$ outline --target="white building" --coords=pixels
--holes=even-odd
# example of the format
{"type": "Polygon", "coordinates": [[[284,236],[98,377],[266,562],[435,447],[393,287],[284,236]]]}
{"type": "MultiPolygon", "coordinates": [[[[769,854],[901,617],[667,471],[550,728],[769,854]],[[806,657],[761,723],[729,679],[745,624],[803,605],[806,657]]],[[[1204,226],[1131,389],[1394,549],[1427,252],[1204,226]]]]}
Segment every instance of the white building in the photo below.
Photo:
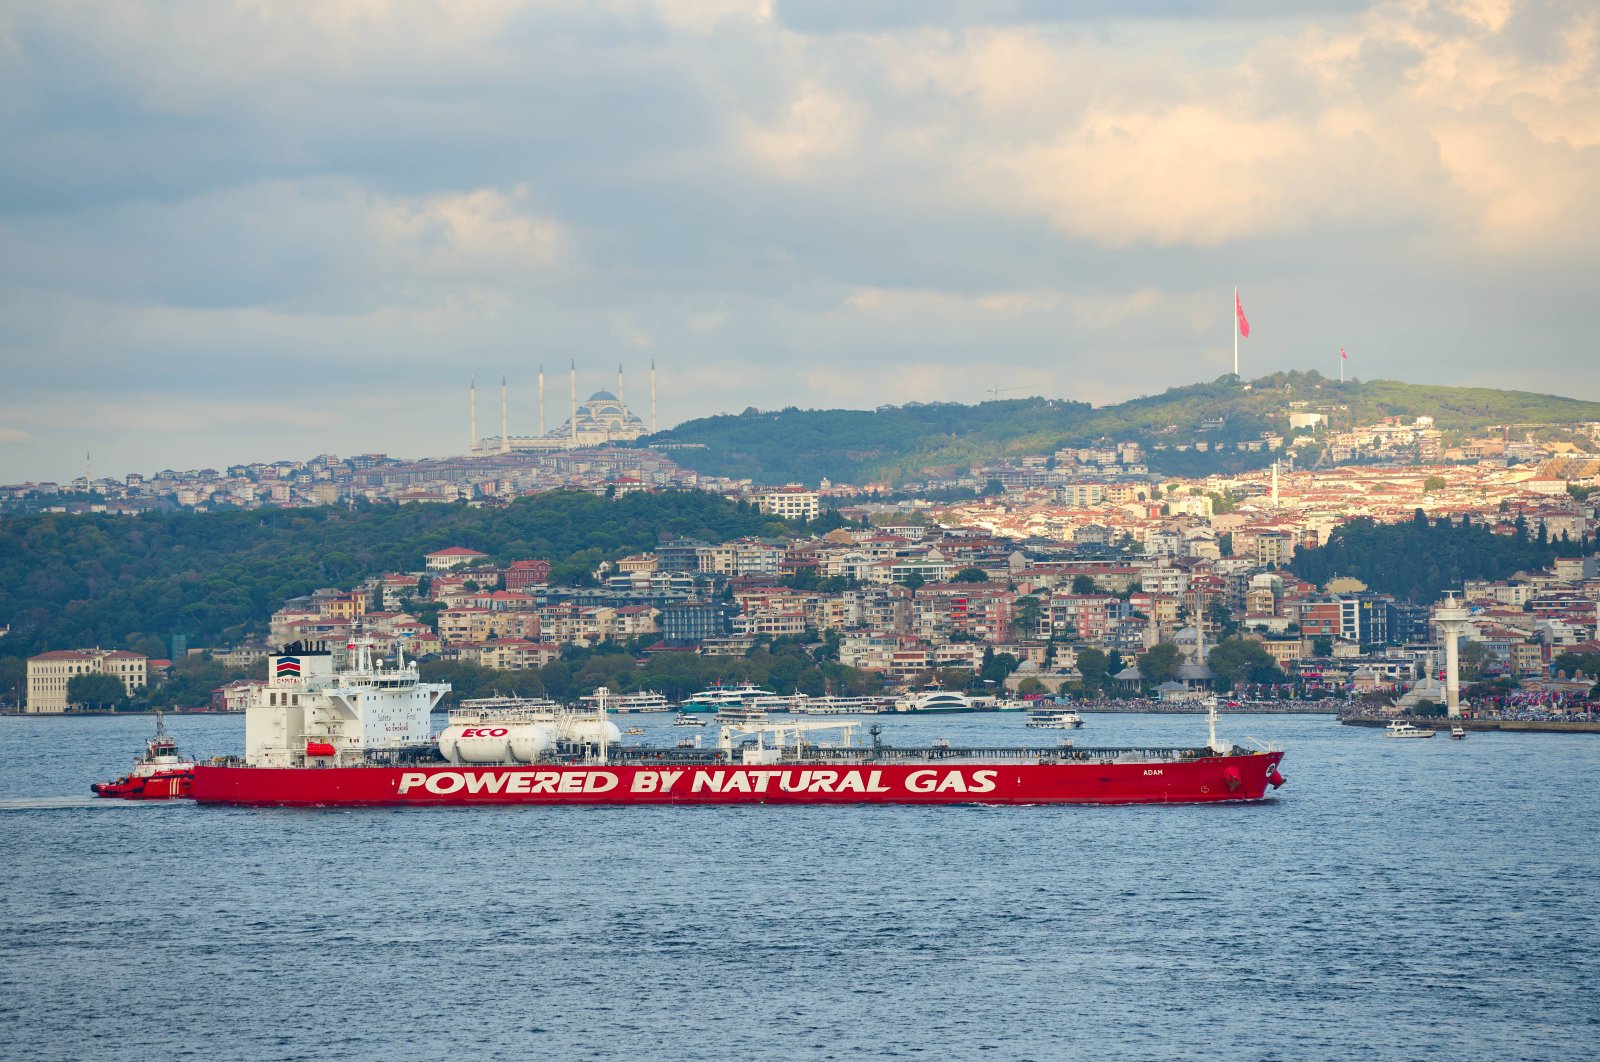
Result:
{"type": "Polygon", "coordinates": [[[820,514],[820,495],[818,491],[809,490],[795,483],[753,495],[760,512],[789,520],[814,521],[820,514]]]}

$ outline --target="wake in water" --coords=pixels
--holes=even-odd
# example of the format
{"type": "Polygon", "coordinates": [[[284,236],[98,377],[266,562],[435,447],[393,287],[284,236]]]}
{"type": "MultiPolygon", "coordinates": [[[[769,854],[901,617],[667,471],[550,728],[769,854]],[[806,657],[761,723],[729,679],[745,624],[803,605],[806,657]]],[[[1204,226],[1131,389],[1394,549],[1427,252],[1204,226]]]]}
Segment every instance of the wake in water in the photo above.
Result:
{"type": "Polygon", "coordinates": [[[42,797],[20,797],[0,799],[0,811],[17,810],[41,810],[103,808],[133,808],[146,805],[153,806],[167,802],[147,801],[110,800],[87,795],[82,797],[74,796],[42,797]]]}

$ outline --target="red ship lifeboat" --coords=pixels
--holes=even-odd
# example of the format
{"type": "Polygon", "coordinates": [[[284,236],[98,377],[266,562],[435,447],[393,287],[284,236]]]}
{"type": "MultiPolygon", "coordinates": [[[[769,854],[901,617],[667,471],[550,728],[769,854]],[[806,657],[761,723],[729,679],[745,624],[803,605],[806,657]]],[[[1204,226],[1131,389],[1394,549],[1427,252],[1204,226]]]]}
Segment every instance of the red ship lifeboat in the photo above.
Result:
{"type": "Polygon", "coordinates": [[[336,748],[331,743],[315,741],[308,741],[306,747],[306,755],[310,757],[331,757],[337,754],[336,748]]]}

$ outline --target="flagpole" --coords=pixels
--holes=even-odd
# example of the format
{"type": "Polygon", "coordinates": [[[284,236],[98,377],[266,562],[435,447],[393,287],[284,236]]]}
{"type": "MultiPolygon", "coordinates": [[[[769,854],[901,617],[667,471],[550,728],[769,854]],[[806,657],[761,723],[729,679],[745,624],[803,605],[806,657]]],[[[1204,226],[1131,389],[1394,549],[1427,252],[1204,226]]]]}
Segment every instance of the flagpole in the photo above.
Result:
{"type": "Polygon", "coordinates": [[[1235,286],[1235,306],[1230,309],[1230,315],[1234,321],[1233,337],[1234,343],[1234,362],[1233,369],[1235,377],[1239,378],[1239,331],[1238,312],[1239,298],[1237,286],[1235,286]]]}
{"type": "Polygon", "coordinates": [[[1344,362],[1345,360],[1342,348],[1339,363],[1339,367],[1340,371],[1339,380],[1341,384],[1344,382],[1344,362]]]}

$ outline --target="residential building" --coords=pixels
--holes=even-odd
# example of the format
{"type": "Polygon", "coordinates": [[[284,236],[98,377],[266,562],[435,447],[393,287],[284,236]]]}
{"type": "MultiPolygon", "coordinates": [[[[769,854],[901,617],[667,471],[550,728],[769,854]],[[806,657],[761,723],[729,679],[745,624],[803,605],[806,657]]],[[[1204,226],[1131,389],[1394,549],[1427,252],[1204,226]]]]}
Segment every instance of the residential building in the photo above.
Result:
{"type": "Polygon", "coordinates": [[[820,514],[820,496],[818,491],[807,489],[795,483],[781,488],[774,489],[755,494],[754,499],[760,512],[789,520],[814,521],[820,514]]]}

